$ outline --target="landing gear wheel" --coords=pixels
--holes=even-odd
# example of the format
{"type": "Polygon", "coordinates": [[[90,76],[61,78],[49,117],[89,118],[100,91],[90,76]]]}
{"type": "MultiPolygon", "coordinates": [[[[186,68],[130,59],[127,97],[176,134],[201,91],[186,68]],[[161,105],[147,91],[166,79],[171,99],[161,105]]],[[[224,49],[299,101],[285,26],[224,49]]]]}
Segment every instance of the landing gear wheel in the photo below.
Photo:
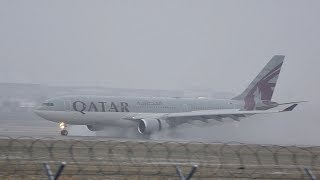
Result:
{"type": "Polygon", "coordinates": [[[65,130],[61,130],[61,135],[63,136],[67,136],[68,135],[68,131],[64,129],[65,130]]]}

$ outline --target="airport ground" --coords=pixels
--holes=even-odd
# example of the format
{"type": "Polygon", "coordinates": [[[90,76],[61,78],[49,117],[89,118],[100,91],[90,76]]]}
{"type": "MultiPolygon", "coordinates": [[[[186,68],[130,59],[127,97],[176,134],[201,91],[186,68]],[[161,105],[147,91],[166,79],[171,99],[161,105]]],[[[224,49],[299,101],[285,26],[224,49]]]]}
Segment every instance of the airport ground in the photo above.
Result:
{"type": "Polygon", "coordinates": [[[32,115],[23,117],[18,116],[9,116],[1,119],[0,134],[0,179],[47,179],[46,173],[43,167],[43,162],[48,162],[54,173],[61,162],[65,161],[67,164],[60,179],[179,179],[176,173],[175,164],[180,166],[184,174],[188,173],[193,164],[199,165],[193,179],[310,179],[305,170],[307,167],[315,176],[320,177],[320,147],[310,147],[263,145],[232,144],[198,143],[191,142],[161,141],[117,138],[72,136],[64,137],[59,136],[59,131],[57,124],[45,121],[32,115]]]}

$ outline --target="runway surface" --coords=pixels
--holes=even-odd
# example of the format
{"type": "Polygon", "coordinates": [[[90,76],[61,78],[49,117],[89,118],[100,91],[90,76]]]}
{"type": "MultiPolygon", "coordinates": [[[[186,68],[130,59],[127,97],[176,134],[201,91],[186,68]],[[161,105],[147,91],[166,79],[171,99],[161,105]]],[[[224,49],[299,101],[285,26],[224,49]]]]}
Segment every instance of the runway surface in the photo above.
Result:
{"type": "Polygon", "coordinates": [[[154,142],[150,140],[136,140],[97,138],[99,139],[74,137],[62,138],[34,138],[26,137],[14,138],[0,137],[0,179],[47,179],[46,173],[43,167],[43,162],[48,162],[51,167],[53,172],[56,172],[58,167],[61,162],[67,162],[67,165],[62,174],[62,179],[174,179],[178,179],[175,168],[176,165],[180,166],[185,174],[189,172],[192,165],[199,165],[198,169],[194,176],[194,179],[215,179],[219,178],[244,179],[311,179],[303,168],[309,168],[316,176],[320,176],[320,147],[308,147],[236,144],[221,144],[174,142],[154,142]]]}
{"type": "Polygon", "coordinates": [[[176,173],[175,165],[180,165],[184,174],[188,174],[192,165],[199,165],[193,179],[264,179],[310,179],[304,168],[309,168],[316,176],[320,177],[320,147],[266,145],[231,143],[209,143],[178,141],[135,139],[101,137],[97,136],[73,136],[63,137],[59,135],[59,129],[56,123],[52,123],[35,117],[17,120],[12,117],[1,121],[0,132],[0,179],[47,179],[43,166],[43,162],[48,162],[54,173],[61,162],[66,161],[67,165],[62,174],[61,179],[173,179],[179,179],[176,173]]]}

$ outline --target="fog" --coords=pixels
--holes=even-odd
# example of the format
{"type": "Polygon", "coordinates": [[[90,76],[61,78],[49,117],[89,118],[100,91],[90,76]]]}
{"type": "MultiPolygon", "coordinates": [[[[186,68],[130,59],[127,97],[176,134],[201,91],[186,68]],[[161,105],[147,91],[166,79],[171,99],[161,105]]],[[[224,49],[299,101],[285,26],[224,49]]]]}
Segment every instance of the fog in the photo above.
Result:
{"type": "Polygon", "coordinates": [[[83,1],[79,0],[61,1],[43,1],[39,0],[21,1],[2,0],[0,4],[0,82],[27,83],[58,85],[94,85],[121,88],[184,90],[204,90],[238,93],[242,92],[273,55],[278,54],[287,55],[273,98],[278,102],[305,100],[310,102],[301,104],[292,112],[280,114],[254,116],[235,124],[231,123],[207,127],[185,125],[175,131],[154,135],[154,138],[166,138],[177,135],[180,139],[212,141],[232,141],[287,144],[320,144],[319,135],[320,120],[318,110],[320,99],[319,61],[320,53],[319,32],[320,2],[315,0],[304,1],[286,0],[251,1],[247,0],[237,1],[224,0],[218,1],[177,0],[173,1],[166,0],[104,1],[83,1]]]}

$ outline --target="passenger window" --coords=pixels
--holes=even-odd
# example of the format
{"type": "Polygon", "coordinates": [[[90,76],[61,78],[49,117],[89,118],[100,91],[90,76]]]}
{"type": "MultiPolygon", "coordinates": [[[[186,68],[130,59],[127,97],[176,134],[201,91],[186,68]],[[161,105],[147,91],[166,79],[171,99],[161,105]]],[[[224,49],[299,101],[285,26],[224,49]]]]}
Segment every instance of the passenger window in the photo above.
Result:
{"type": "Polygon", "coordinates": [[[54,106],[54,104],[52,103],[43,103],[44,106],[54,106]]]}

